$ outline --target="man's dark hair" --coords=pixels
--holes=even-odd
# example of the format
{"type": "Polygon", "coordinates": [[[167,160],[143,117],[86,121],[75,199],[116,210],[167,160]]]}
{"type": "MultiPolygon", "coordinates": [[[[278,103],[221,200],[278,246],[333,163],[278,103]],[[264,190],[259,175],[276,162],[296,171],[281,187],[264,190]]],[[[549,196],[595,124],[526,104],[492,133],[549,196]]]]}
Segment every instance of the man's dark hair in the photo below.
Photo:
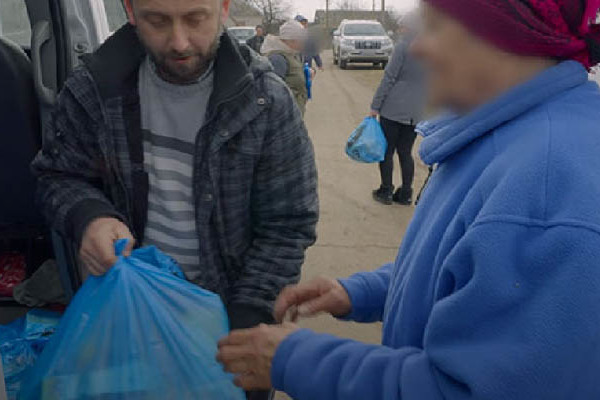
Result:
{"type": "Polygon", "coordinates": [[[255,28],[256,30],[261,29],[265,30],[263,29],[265,28],[261,25],[257,25],[255,28]]]}

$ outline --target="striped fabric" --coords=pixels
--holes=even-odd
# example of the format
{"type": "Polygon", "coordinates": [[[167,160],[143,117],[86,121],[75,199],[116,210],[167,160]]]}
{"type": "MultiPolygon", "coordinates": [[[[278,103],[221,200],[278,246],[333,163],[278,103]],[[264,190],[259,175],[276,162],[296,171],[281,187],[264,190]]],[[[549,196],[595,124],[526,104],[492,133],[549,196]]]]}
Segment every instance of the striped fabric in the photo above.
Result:
{"type": "Polygon", "coordinates": [[[195,216],[192,185],[193,144],[153,134],[149,130],[144,131],[145,166],[149,176],[150,187],[148,209],[148,219],[145,235],[145,244],[156,246],[176,259],[189,279],[196,279],[199,262],[199,244],[195,226],[195,216]]]}
{"type": "Polygon", "coordinates": [[[196,281],[200,275],[199,239],[196,229],[193,184],[193,168],[196,136],[204,122],[208,102],[212,89],[212,68],[194,84],[184,86],[167,83],[159,77],[150,61],[146,59],[142,64],[139,73],[139,87],[141,103],[141,120],[144,137],[144,157],[145,169],[149,177],[148,213],[144,245],[154,245],[176,259],[189,280],[196,281]]]}

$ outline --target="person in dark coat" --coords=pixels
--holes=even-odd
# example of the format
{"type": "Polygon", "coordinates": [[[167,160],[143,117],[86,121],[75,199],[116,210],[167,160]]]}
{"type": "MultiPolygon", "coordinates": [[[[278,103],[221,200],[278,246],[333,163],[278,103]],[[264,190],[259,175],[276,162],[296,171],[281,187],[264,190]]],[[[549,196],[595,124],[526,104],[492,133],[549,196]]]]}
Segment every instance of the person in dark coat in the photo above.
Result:
{"type": "Polygon", "coordinates": [[[260,53],[262,45],[263,45],[265,38],[263,25],[257,25],[255,29],[256,31],[255,35],[251,38],[246,41],[246,44],[255,51],[255,52],[260,53]]]}
{"type": "Polygon", "coordinates": [[[373,192],[373,198],[377,201],[390,206],[393,202],[403,205],[411,205],[413,198],[414,163],[412,152],[416,137],[415,125],[422,119],[425,102],[424,72],[420,65],[410,53],[410,45],[414,38],[418,27],[419,16],[415,13],[410,13],[403,18],[400,28],[403,38],[398,42],[385,71],[384,76],[372,102],[370,116],[375,117],[379,116],[381,125],[388,143],[388,148],[384,161],[380,163],[381,186],[373,192]],[[393,182],[394,154],[398,154],[401,170],[402,183],[395,193],[393,182]]]}

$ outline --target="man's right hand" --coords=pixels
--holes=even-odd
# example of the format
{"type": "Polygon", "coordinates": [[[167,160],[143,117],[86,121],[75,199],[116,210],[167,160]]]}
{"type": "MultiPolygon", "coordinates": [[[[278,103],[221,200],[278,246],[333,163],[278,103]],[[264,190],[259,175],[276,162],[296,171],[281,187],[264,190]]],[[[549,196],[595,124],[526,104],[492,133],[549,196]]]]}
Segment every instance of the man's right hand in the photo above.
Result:
{"type": "Polygon", "coordinates": [[[80,255],[81,259],[91,274],[97,276],[103,275],[116,263],[117,259],[114,247],[115,242],[121,239],[129,239],[127,247],[123,253],[126,257],[130,255],[134,245],[135,241],[128,227],[119,220],[115,218],[97,218],[88,225],[84,233],[80,249],[80,255]]]}
{"type": "Polygon", "coordinates": [[[336,317],[342,317],[350,313],[352,308],[351,301],[348,294],[342,285],[337,280],[323,277],[315,279],[308,283],[291,286],[284,289],[279,296],[275,304],[274,311],[274,317],[279,322],[283,322],[287,315],[293,322],[299,317],[307,317],[316,315],[320,313],[328,313],[336,317]]]}

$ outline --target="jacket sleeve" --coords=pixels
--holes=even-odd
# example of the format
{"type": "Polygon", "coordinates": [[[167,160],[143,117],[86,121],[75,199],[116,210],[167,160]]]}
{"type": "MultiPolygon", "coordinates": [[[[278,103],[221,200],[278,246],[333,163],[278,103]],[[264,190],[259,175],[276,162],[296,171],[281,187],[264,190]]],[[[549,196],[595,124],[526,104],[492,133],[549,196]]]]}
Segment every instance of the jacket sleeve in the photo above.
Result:
{"type": "Polygon", "coordinates": [[[345,320],[351,320],[357,322],[375,322],[382,321],[385,304],[389,287],[390,280],[394,265],[390,263],[373,272],[362,272],[354,275],[347,279],[340,280],[340,282],[347,292],[350,298],[352,306],[352,312],[343,318],[345,320]]]}
{"type": "Polygon", "coordinates": [[[77,100],[67,85],[59,97],[58,103],[44,132],[45,138],[43,147],[31,166],[38,179],[38,199],[44,215],[53,228],[63,235],[79,243],[86,227],[94,218],[106,216],[124,219],[111,203],[101,189],[106,164],[101,155],[97,138],[93,132],[97,126],[83,107],[77,100]]]}
{"type": "Polygon", "coordinates": [[[318,216],[317,174],[313,148],[299,111],[294,102],[288,89],[271,75],[268,90],[271,97],[271,103],[266,120],[268,130],[255,174],[252,192],[251,204],[253,227],[253,245],[247,250],[244,260],[243,273],[234,286],[231,303],[252,305],[271,313],[272,305],[280,291],[286,286],[299,280],[306,249],[315,242],[318,216]]]}
{"type": "Polygon", "coordinates": [[[501,400],[556,399],[600,399],[600,389],[597,384],[597,372],[600,368],[600,351],[598,344],[600,289],[600,227],[572,221],[557,225],[516,220],[512,222],[488,222],[472,228],[443,263],[435,289],[435,301],[428,320],[422,346],[394,348],[370,345],[301,330],[287,338],[277,350],[272,369],[273,387],[283,390],[297,400],[344,399],[460,400],[475,399],[501,400]]]}
{"type": "Polygon", "coordinates": [[[407,50],[405,42],[401,42],[396,47],[393,53],[391,60],[385,69],[384,76],[375,94],[371,106],[371,110],[380,111],[387,97],[399,78],[400,76],[405,58],[405,53],[407,50]]]}

